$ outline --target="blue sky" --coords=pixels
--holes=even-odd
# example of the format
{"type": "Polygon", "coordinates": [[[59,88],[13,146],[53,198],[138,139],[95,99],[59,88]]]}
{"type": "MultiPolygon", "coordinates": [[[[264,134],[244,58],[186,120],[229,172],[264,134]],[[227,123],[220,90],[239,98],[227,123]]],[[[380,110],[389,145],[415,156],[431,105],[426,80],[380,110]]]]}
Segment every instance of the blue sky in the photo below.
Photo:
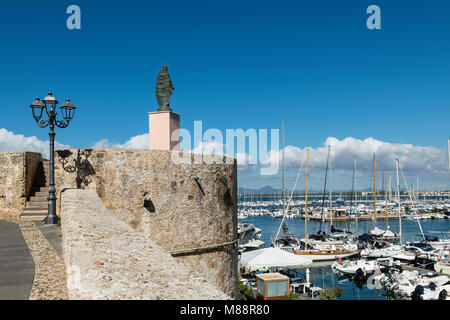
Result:
{"type": "MultiPolygon", "coordinates": [[[[61,102],[68,96],[79,108],[69,128],[57,131],[57,141],[77,148],[88,147],[103,139],[116,143],[123,143],[132,137],[148,132],[148,112],[156,109],[154,91],[155,81],[162,64],[168,64],[175,90],[170,103],[174,111],[181,114],[181,126],[192,131],[194,120],[203,120],[203,128],[279,128],[282,118],[286,119],[286,144],[303,148],[307,146],[322,147],[328,137],[366,139],[371,137],[384,142],[446,149],[450,114],[450,25],[448,1],[222,1],[187,0],[171,1],[16,1],[0,1],[0,95],[2,102],[0,127],[15,133],[47,140],[47,130],[39,129],[31,117],[29,105],[36,96],[44,97],[50,89],[61,102]],[[76,3],[81,9],[81,30],[67,30],[66,25],[66,7],[76,3]],[[366,7],[376,3],[381,9],[381,30],[369,30],[366,26],[366,7]]],[[[258,181],[254,187],[266,184],[258,181]]]]}

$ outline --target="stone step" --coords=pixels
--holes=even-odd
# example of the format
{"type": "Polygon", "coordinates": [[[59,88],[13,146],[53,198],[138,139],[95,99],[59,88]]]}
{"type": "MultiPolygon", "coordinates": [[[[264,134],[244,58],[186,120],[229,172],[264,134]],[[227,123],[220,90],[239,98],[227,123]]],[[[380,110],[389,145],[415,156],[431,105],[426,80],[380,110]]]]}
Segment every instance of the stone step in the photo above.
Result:
{"type": "Polygon", "coordinates": [[[47,208],[48,206],[48,202],[46,201],[29,201],[27,202],[26,203],[25,208],[47,208]]]}
{"type": "Polygon", "coordinates": [[[23,221],[42,221],[46,219],[47,214],[43,215],[24,215],[20,216],[20,220],[23,221]]]}
{"type": "Polygon", "coordinates": [[[36,196],[36,195],[30,198],[29,201],[30,202],[46,202],[47,204],[48,193],[47,193],[43,196],[36,196]]]}
{"type": "Polygon", "coordinates": [[[48,192],[48,188],[47,191],[43,191],[35,192],[34,195],[35,196],[31,197],[30,196],[30,200],[34,197],[37,198],[45,197],[45,199],[47,199],[49,194],[48,192]]]}
{"type": "Polygon", "coordinates": [[[43,208],[37,207],[25,207],[22,212],[22,215],[30,215],[43,214],[48,212],[48,207],[43,208]]]}
{"type": "Polygon", "coordinates": [[[48,195],[48,191],[49,187],[47,184],[47,186],[43,186],[39,187],[38,191],[36,192],[46,192],[48,195]]]}
{"type": "Polygon", "coordinates": [[[41,208],[24,208],[22,213],[20,216],[20,220],[25,221],[40,221],[44,220],[48,213],[48,208],[43,209],[41,208]]]}

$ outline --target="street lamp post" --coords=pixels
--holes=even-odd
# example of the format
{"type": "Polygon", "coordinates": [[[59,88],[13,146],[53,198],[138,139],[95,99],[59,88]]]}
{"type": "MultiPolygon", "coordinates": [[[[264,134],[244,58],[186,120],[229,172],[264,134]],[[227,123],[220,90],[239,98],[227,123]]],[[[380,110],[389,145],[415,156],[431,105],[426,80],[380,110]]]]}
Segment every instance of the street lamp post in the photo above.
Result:
{"type": "Polygon", "coordinates": [[[56,109],[58,102],[53,96],[51,92],[49,92],[47,97],[43,98],[42,103],[39,98],[36,98],[31,107],[34,119],[39,127],[43,128],[50,126],[49,138],[50,148],[49,150],[50,154],[50,178],[49,187],[48,208],[48,214],[45,220],[45,224],[53,224],[57,223],[56,206],[56,192],[54,178],[54,143],[55,133],[54,131],[55,125],[60,128],[65,128],[68,126],[74,115],[76,107],[67,99],[65,103],[60,108],[64,120],[57,120],[56,118],[57,114],[56,109]],[[44,108],[48,116],[48,120],[41,120],[44,108]]]}

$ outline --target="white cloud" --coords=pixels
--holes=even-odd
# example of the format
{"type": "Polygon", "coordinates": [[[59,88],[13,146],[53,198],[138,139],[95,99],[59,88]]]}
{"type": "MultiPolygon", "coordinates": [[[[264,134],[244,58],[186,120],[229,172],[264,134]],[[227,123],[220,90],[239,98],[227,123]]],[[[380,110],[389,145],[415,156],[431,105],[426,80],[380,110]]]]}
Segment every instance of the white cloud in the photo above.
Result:
{"type": "MultiPolygon", "coordinates": [[[[448,161],[447,150],[428,146],[416,146],[409,144],[389,143],[372,138],[368,138],[363,140],[351,137],[340,140],[334,137],[328,137],[321,147],[310,148],[310,159],[309,166],[311,171],[320,174],[324,173],[326,163],[328,144],[331,148],[333,172],[339,171],[350,176],[353,168],[353,160],[356,159],[358,173],[369,173],[372,169],[372,161],[373,153],[376,153],[376,166],[378,170],[383,170],[386,161],[387,170],[394,170],[395,159],[398,158],[401,166],[406,175],[416,175],[425,176],[431,179],[441,179],[448,176],[448,161]]],[[[225,154],[225,145],[214,140],[202,142],[191,152],[197,153],[225,155],[237,158],[239,172],[255,174],[259,167],[275,166],[277,162],[281,162],[281,150],[271,151],[262,159],[258,165],[250,164],[256,160],[246,153],[233,155],[225,154]]],[[[17,134],[0,127],[0,152],[7,151],[30,151],[41,152],[44,157],[48,157],[48,141],[39,140],[36,136],[26,137],[21,134],[17,134]]],[[[132,137],[123,144],[111,142],[107,139],[103,139],[93,144],[91,148],[119,148],[148,149],[148,133],[132,137]]],[[[285,147],[285,160],[286,168],[298,169],[306,154],[306,149],[290,145],[285,147]]],[[[55,149],[70,149],[70,146],[55,142],[55,149]]]]}
{"type": "MultiPolygon", "coordinates": [[[[236,158],[239,166],[243,168],[242,166],[249,163],[255,163],[254,158],[250,155],[246,153],[239,153],[235,155],[224,153],[225,145],[217,141],[213,140],[210,140],[205,142],[200,142],[197,147],[191,150],[182,150],[185,152],[201,153],[204,154],[225,155],[231,157],[236,158]]],[[[108,139],[102,139],[93,144],[92,148],[121,148],[144,149],[148,149],[148,134],[142,134],[131,138],[123,144],[110,142],[108,139]]]]}
{"type": "Polygon", "coordinates": [[[194,153],[210,154],[219,155],[225,155],[229,157],[236,158],[238,166],[240,170],[245,170],[247,166],[251,163],[256,163],[256,160],[250,155],[246,153],[239,153],[233,154],[225,153],[226,147],[225,145],[219,142],[214,140],[204,142],[200,142],[196,148],[191,151],[194,153]]]}
{"type": "MultiPolygon", "coordinates": [[[[0,128],[0,152],[13,151],[27,151],[40,152],[44,158],[48,158],[49,152],[49,141],[39,140],[36,136],[26,137],[21,134],[16,134],[3,128],[0,128]]],[[[69,149],[71,146],[59,143],[55,140],[55,149],[69,149]]]]}
{"type": "MultiPolygon", "coordinates": [[[[197,147],[192,150],[193,153],[212,154],[220,155],[224,155],[224,144],[214,140],[209,140],[211,141],[201,142],[197,145],[197,147]]],[[[188,150],[184,150],[184,151],[189,152],[188,150]]]]}
{"type": "MultiPolygon", "coordinates": [[[[357,165],[357,170],[372,170],[372,164],[373,154],[376,153],[376,170],[384,168],[385,163],[388,170],[393,170],[395,167],[395,160],[397,157],[404,172],[438,175],[447,174],[448,170],[447,157],[447,152],[446,150],[428,146],[415,146],[411,144],[404,144],[384,142],[373,138],[369,138],[362,140],[351,137],[348,137],[342,140],[329,136],[321,147],[314,148],[310,148],[309,166],[313,169],[324,170],[326,163],[328,144],[331,149],[332,165],[333,169],[342,170],[352,170],[354,159],[356,159],[357,165]]],[[[289,145],[285,147],[285,162],[286,168],[298,168],[305,156],[307,148],[301,148],[289,145]]],[[[266,157],[260,163],[264,166],[281,161],[281,150],[269,152],[266,157]]]]}
{"type": "MultiPolygon", "coordinates": [[[[339,170],[344,174],[353,170],[353,162],[356,158],[358,172],[371,172],[373,152],[376,154],[376,170],[383,170],[386,162],[387,170],[395,170],[395,159],[398,158],[402,169],[408,175],[427,175],[435,177],[448,174],[447,150],[427,146],[416,146],[409,144],[389,143],[372,138],[368,138],[363,140],[351,137],[340,140],[334,137],[328,137],[321,147],[310,148],[309,168],[317,173],[324,173],[327,156],[328,145],[331,149],[333,171],[339,170]]],[[[223,143],[213,140],[205,142],[201,142],[191,151],[195,153],[225,155],[236,158],[239,171],[255,172],[259,166],[267,167],[276,165],[279,160],[281,170],[281,150],[271,151],[256,165],[248,163],[255,163],[255,159],[247,153],[225,154],[226,147],[223,143]]],[[[92,148],[125,148],[148,149],[148,134],[142,134],[131,138],[123,144],[113,143],[106,139],[102,139],[94,144],[92,148]]],[[[285,147],[285,162],[286,168],[298,169],[306,154],[306,149],[290,145],[285,147]]],[[[189,153],[190,150],[183,150],[189,153]]]]}
{"type": "Polygon", "coordinates": [[[123,144],[115,143],[110,142],[108,139],[102,139],[97,142],[93,144],[92,148],[120,148],[141,149],[148,149],[148,133],[147,133],[132,137],[123,144]]]}

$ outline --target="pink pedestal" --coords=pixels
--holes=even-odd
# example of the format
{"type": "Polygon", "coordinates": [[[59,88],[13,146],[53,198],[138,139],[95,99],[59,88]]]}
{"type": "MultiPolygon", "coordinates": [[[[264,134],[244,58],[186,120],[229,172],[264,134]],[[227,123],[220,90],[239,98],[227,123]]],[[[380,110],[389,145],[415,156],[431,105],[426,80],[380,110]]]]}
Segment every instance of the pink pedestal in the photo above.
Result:
{"type": "Polygon", "coordinates": [[[180,148],[179,141],[180,143],[179,132],[175,133],[172,138],[172,133],[176,130],[180,128],[180,115],[173,112],[167,111],[159,111],[155,112],[149,112],[149,150],[179,150],[180,148]]]}

